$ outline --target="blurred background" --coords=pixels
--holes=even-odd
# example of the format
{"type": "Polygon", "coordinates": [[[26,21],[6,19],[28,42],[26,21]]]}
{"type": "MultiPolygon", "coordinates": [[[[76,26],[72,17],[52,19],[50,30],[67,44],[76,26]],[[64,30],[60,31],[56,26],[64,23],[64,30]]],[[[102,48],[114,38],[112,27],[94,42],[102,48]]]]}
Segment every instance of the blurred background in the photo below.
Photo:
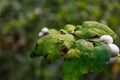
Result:
{"type": "MultiPolygon", "coordinates": [[[[62,63],[58,62],[50,65],[44,63],[46,62],[40,57],[34,59],[30,58],[30,54],[34,48],[35,46],[36,41],[38,38],[38,33],[41,29],[43,27],[53,28],[58,29],[62,28],[67,24],[71,24],[76,25],[88,20],[94,20],[102,23],[108,25],[120,38],[120,0],[68,0],[70,1],[64,0],[0,0],[0,80],[62,80],[62,73],[60,65],[62,63]]],[[[98,73],[90,73],[86,75],[85,76],[85,80],[119,80],[120,78],[120,65],[117,61],[116,63],[108,65],[98,73]]],[[[117,44],[120,48],[120,40],[118,40],[117,44]]]]}

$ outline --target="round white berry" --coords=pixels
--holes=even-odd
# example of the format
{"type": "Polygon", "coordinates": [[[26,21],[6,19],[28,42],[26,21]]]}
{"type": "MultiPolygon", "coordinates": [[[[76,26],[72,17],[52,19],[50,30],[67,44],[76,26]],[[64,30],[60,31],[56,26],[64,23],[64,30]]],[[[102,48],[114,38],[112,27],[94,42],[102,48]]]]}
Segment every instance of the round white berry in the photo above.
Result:
{"type": "Polygon", "coordinates": [[[117,59],[116,57],[111,57],[107,63],[108,64],[112,64],[119,61],[117,59]]]}
{"type": "Polygon", "coordinates": [[[108,44],[112,44],[113,42],[113,38],[109,35],[104,35],[100,37],[100,40],[105,43],[108,44]]]}
{"type": "Polygon", "coordinates": [[[40,37],[42,37],[44,35],[43,32],[39,32],[38,35],[40,37]]]}
{"type": "Polygon", "coordinates": [[[44,27],[45,28],[42,28],[41,32],[46,33],[48,32],[48,28],[44,27]]]}
{"type": "Polygon", "coordinates": [[[113,54],[113,55],[117,55],[119,53],[119,49],[117,45],[113,44],[108,44],[108,45],[110,48],[113,54]]]}

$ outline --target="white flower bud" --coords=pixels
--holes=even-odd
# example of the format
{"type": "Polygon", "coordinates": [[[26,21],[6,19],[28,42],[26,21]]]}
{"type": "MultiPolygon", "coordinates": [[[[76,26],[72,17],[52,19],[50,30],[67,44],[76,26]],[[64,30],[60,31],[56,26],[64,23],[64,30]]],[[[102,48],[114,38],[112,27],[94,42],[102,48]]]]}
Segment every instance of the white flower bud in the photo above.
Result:
{"type": "Polygon", "coordinates": [[[48,28],[44,27],[45,28],[42,28],[41,32],[45,33],[44,34],[48,32],[48,28]]]}
{"type": "Polygon", "coordinates": [[[113,42],[113,38],[109,35],[104,35],[100,37],[100,40],[105,43],[108,44],[112,44],[113,42]]]}
{"type": "Polygon", "coordinates": [[[108,45],[110,48],[114,56],[115,54],[117,56],[119,52],[119,49],[117,45],[113,44],[108,44],[108,45]]]}
{"type": "Polygon", "coordinates": [[[43,32],[39,32],[38,35],[40,37],[42,37],[44,35],[43,32]]]}

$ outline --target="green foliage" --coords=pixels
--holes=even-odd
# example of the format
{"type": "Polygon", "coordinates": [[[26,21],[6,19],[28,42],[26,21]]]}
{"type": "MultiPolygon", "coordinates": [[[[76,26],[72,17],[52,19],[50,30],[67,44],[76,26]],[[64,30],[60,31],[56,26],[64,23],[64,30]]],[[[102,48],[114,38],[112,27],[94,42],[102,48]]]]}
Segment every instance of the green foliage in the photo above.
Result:
{"type": "Polygon", "coordinates": [[[64,28],[67,32],[72,33],[74,31],[75,27],[74,25],[69,24],[64,27],[64,28]]]}
{"type": "Polygon", "coordinates": [[[59,56],[63,54],[62,48],[60,52],[60,48],[64,47],[64,44],[66,48],[70,48],[73,43],[75,40],[73,36],[69,34],[64,32],[64,30],[57,31],[57,32],[54,30],[49,30],[49,35],[47,35],[44,37],[40,38],[37,42],[36,48],[32,55],[36,55],[45,56],[47,60],[51,61],[49,62],[54,62],[61,57],[59,56]]]}
{"type": "Polygon", "coordinates": [[[106,63],[104,62],[108,61],[108,60],[110,57],[111,53],[109,48],[104,44],[100,42],[97,42],[95,48],[90,50],[85,48],[88,47],[83,45],[85,44],[81,44],[82,42],[80,39],[79,42],[77,41],[76,45],[79,45],[76,47],[81,48],[81,47],[86,49],[80,49],[81,53],[79,56],[80,57],[74,57],[70,59],[66,59],[66,60],[63,64],[63,71],[64,75],[63,79],[66,80],[81,80],[83,79],[83,75],[88,73],[89,72],[97,72],[104,67],[106,63]]]}
{"type": "Polygon", "coordinates": [[[83,27],[79,27],[78,25],[78,29],[75,31],[75,35],[80,37],[83,38],[89,39],[92,38],[97,38],[103,35],[105,35],[109,33],[109,35],[113,36],[114,40],[118,39],[117,35],[110,29],[109,28],[108,26],[98,23],[94,21],[88,21],[84,22],[81,26],[83,27]]]}
{"type": "MultiPolygon", "coordinates": [[[[104,43],[99,40],[99,37],[106,34],[109,35],[110,35],[116,39],[117,35],[108,27],[99,23],[98,23],[94,21],[88,21],[84,23],[83,22],[82,26],[77,26],[69,25],[65,26],[65,31],[64,29],[58,30],[60,31],[56,31],[53,29],[48,31],[48,34],[45,35],[38,39],[36,48],[32,54],[33,55],[42,56],[44,56],[45,59],[51,63],[56,62],[61,57],[65,57],[65,61],[64,61],[62,66],[63,70],[63,80],[81,80],[83,79],[83,75],[88,73],[91,72],[97,72],[103,68],[106,64],[106,63],[109,59],[111,56],[111,50],[108,46],[108,45],[104,43]],[[78,35],[76,35],[76,31],[84,31],[78,35]],[[96,29],[96,33],[94,30],[92,29],[96,29]],[[105,33],[105,34],[103,33],[104,31],[105,33]],[[81,35],[84,34],[86,35],[81,35]],[[95,34],[92,34],[93,33],[95,34]]],[[[34,57],[36,56],[32,56],[34,57]]]]}

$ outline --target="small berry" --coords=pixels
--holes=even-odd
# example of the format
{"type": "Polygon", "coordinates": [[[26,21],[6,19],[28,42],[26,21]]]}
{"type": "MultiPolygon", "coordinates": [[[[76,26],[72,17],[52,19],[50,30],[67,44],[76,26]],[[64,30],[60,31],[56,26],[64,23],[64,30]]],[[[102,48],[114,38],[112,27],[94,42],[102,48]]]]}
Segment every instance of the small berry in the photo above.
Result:
{"type": "Polygon", "coordinates": [[[117,45],[113,44],[108,44],[108,45],[110,48],[113,54],[113,55],[117,55],[119,53],[119,49],[117,45]]]}
{"type": "Polygon", "coordinates": [[[45,33],[44,34],[48,32],[48,28],[44,27],[45,28],[42,28],[41,32],[45,33]]]}
{"type": "Polygon", "coordinates": [[[111,57],[107,63],[108,64],[112,64],[119,61],[117,59],[116,57],[111,57]]]}
{"type": "Polygon", "coordinates": [[[108,44],[112,44],[113,42],[113,38],[109,35],[104,35],[100,37],[100,40],[105,43],[108,44]]]}
{"type": "Polygon", "coordinates": [[[38,35],[40,37],[42,37],[44,35],[43,32],[39,32],[38,35]]]}

